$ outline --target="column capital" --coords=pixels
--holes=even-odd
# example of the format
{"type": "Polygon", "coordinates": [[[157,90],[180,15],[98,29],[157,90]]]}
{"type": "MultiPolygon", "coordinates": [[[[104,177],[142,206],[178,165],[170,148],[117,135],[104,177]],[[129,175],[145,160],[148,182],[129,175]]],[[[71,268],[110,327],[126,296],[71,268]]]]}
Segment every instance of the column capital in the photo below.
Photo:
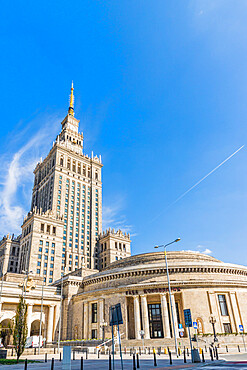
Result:
{"type": "Polygon", "coordinates": [[[147,296],[147,294],[143,294],[145,293],[141,294],[140,295],[141,298],[146,298],[147,296]]]}

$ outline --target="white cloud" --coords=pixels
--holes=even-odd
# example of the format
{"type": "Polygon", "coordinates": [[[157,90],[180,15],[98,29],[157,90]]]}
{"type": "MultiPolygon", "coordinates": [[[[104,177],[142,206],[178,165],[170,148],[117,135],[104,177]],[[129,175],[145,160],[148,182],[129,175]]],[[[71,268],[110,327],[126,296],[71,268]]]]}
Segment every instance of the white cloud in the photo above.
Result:
{"type": "Polygon", "coordinates": [[[186,250],[184,251],[196,253],[200,253],[209,255],[212,254],[212,251],[208,248],[202,245],[198,245],[196,248],[196,250],[186,250]]]}
{"type": "Polygon", "coordinates": [[[58,117],[43,115],[37,118],[28,125],[30,129],[34,126],[41,127],[37,133],[30,137],[27,128],[12,137],[10,142],[14,143],[15,150],[11,150],[11,143],[8,147],[8,156],[2,152],[0,156],[1,167],[0,182],[0,234],[5,235],[8,233],[20,233],[20,228],[23,218],[30,208],[30,204],[33,181],[33,171],[36,164],[40,158],[41,153],[44,153],[49,150],[52,141],[58,132],[58,117]],[[20,144],[21,141],[25,143],[20,144]]]}
{"type": "MultiPolygon", "coordinates": [[[[122,213],[123,209],[123,204],[122,200],[118,200],[117,202],[114,202],[114,205],[111,205],[103,206],[102,228],[104,230],[105,230],[110,227],[116,229],[116,230],[120,229],[124,232],[131,233],[132,229],[133,231],[133,226],[128,223],[125,215],[122,213]]],[[[131,234],[132,237],[138,234],[134,234],[131,234]]]]}

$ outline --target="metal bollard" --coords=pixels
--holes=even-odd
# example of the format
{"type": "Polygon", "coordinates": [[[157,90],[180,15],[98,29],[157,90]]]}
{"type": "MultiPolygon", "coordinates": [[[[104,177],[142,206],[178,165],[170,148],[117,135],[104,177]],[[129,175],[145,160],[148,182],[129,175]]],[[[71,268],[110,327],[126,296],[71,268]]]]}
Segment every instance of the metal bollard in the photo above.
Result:
{"type": "Polygon", "coordinates": [[[98,350],[98,360],[100,357],[100,350],[98,350]]]}
{"type": "Polygon", "coordinates": [[[81,370],[83,370],[83,357],[81,357],[81,370]]]}
{"type": "Polygon", "coordinates": [[[139,347],[139,355],[141,355],[141,347],[139,347]]]}
{"type": "Polygon", "coordinates": [[[187,356],[189,356],[189,349],[187,347],[187,356]]]}
{"type": "Polygon", "coordinates": [[[172,355],[170,350],[169,353],[170,363],[172,366],[172,355]]]}
{"type": "Polygon", "coordinates": [[[13,349],[12,347],[11,356],[13,356],[13,349]]]}
{"type": "Polygon", "coordinates": [[[218,350],[216,346],[215,349],[216,360],[218,360],[218,350]]]}
{"type": "Polygon", "coordinates": [[[153,349],[154,361],[154,366],[157,366],[156,354],[155,349],[153,349]]]}
{"type": "Polygon", "coordinates": [[[186,360],[186,352],[184,348],[184,363],[188,362],[186,360]]]}
{"type": "Polygon", "coordinates": [[[140,368],[139,363],[139,355],[137,353],[137,358],[136,365],[137,363],[137,368],[140,368]]]}
{"type": "Polygon", "coordinates": [[[73,360],[75,360],[75,351],[73,351],[73,360]]]}
{"type": "Polygon", "coordinates": [[[240,352],[240,346],[238,344],[238,352],[240,352]]]}
{"type": "Polygon", "coordinates": [[[228,347],[226,345],[226,352],[228,352],[228,347]]]}
{"type": "Polygon", "coordinates": [[[135,355],[135,354],[133,354],[133,370],[136,370],[135,355]]]}
{"type": "Polygon", "coordinates": [[[149,346],[148,351],[149,356],[151,354],[151,350],[149,346]]]}
{"type": "Polygon", "coordinates": [[[86,352],[86,359],[88,359],[88,353],[89,351],[87,347],[86,352]]]}
{"type": "Polygon", "coordinates": [[[25,359],[25,365],[24,369],[27,370],[27,359],[25,359]]]}
{"type": "Polygon", "coordinates": [[[47,362],[47,353],[45,353],[45,362],[47,362]]]}
{"type": "Polygon", "coordinates": [[[35,346],[34,351],[34,355],[36,355],[36,350],[37,348],[35,346]]]}
{"type": "Polygon", "coordinates": [[[210,346],[209,349],[211,361],[214,361],[213,356],[212,348],[210,346]]]}
{"type": "MultiPolygon", "coordinates": [[[[56,352],[56,348],[54,346],[54,355],[56,352]]],[[[36,348],[35,347],[35,349],[36,349],[36,348]]]]}
{"type": "Polygon", "coordinates": [[[111,370],[112,369],[111,364],[111,354],[109,352],[109,370],[111,370]]]}
{"type": "Polygon", "coordinates": [[[54,368],[54,358],[52,358],[51,365],[51,370],[55,369],[54,368]]]}
{"type": "Polygon", "coordinates": [[[60,356],[59,361],[63,360],[62,359],[62,353],[60,351],[60,356]]]}
{"type": "Polygon", "coordinates": [[[204,353],[203,348],[202,351],[202,362],[205,362],[204,353]]]}

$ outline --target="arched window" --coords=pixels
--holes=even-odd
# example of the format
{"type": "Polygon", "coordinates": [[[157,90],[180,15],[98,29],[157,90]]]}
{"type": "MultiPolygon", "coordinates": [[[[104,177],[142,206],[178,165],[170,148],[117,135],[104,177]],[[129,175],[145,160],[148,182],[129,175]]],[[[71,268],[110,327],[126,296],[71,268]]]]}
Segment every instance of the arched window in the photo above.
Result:
{"type": "Polygon", "coordinates": [[[67,163],[67,169],[69,169],[70,171],[71,166],[71,162],[70,158],[68,158],[67,163]]]}
{"type": "Polygon", "coordinates": [[[95,175],[95,179],[98,180],[98,171],[96,169],[95,175]]]}
{"type": "Polygon", "coordinates": [[[60,160],[60,166],[63,166],[63,157],[61,157],[60,160]]]}

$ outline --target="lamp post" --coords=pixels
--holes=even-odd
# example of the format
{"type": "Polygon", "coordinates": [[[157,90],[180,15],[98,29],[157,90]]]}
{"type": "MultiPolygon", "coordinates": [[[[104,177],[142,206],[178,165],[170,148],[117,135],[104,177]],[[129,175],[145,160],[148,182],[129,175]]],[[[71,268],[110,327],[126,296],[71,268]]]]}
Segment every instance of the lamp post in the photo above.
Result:
{"type": "Polygon", "coordinates": [[[169,275],[167,259],[166,248],[168,246],[181,240],[178,238],[173,241],[165,245],[156,246],[153,248],[164,248],[164,252],[166,265],[167,277],[168,282],[169,298],[171,310],[172,318],[173,329],[174,335],[175,344],[176,352],[177,357],[178,355],[178,348],[177,344],[176,331],[175,324],[173,307],[171,295],[171,291],[169,275]]]}
{"type": "Polygon", "coordinates": [[[215,316],[211,315],[209,319],[209,322],[212,324],[214,336],[214,342],[217,342],[218,340],[216,336],[215,327],[216,320],[215,316]]]}
{"type": "Polygon", "coordinates": [[[104,343],[105,337],[105,327],[107,326],[107,322],[103,321],[100,323],[100,327],[102,328],[102,339],[104,343]]]}
{"type": "Polygon", "coordinates": [[[60,344],[61,332],[61,328],[62,312],[62,307],[63,291],[63,275],[62,273],[61,286],[61,291],[60,306],[60,310],[59,325],[58,340],[58,355],[60,351],[60,344]]]}

